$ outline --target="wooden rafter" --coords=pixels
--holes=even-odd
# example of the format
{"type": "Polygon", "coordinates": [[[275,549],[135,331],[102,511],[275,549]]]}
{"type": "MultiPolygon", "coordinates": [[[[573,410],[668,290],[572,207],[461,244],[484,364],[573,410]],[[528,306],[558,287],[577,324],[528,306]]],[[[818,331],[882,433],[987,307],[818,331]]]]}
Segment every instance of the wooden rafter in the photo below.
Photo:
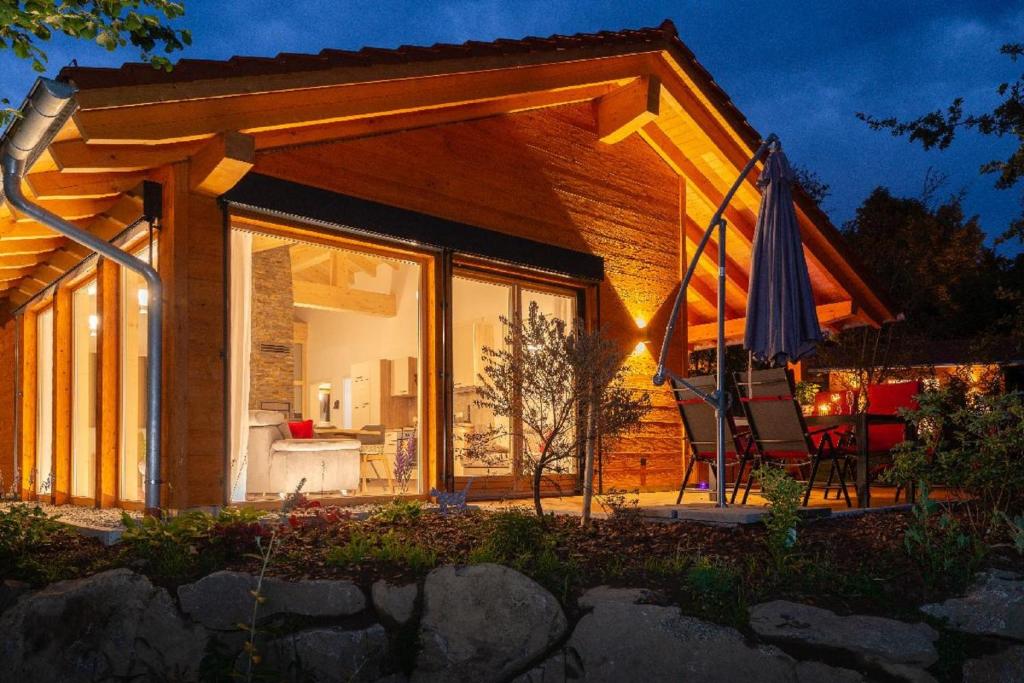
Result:
{"type": "Polygon", "coordinates": [[[83,174],[65,173],[58,171],[31,173],[25,178],[28,193],[38,200],[59,199],[89,199],[115,196],[135,188],[146,176],[141,173],[97,173],[83,174]]]}
{"type": "MultiPolygon", "coordinates": [[[[816,306],[820,325],[828,327],[836,326],[849,321],[857,316],[858,310],[851,300],[816,306]]],[[[688,343],[699,346],[713,342],[717,339],[717,323],[712,322],[689,326],[687,336],[688,343]]],[[[743,337],[746,325],[745,317],[729,319],[725,324],[725,332],[727,340],[734,341],[743,337]]]]}
{"type": "Polygon", "coordinates": [[[255,142],[252,136],[236,132],[228,132],[214,137],[192,157],[190,168],[190,188],[196,192],[210,196],[220,196],[236,185],[255,163],[255,142]]]}
{"type": "Polygon", "coordinates": [[[660,81],[655,77],[643,76],[628,84],[598,99],[595,105],[599,140],[608,144],[619,142],[657,118],[660,110],[660,81]]]}
{"type": "Polygon", "coordinates": [[[138,172],[186,160],[197,152],[202,146],[202,142],[155,146],[137,145],[107,146],[86,144],[83,140],[71,140],[52,144],[48,151],[56,167],[63,172],[83,174],[94,173],[101,174],[138,172]]]}
{"type": "Polygon", "coordinates": [[[340,311],[351,311],[375,316],[392,317],[396,314],[397,308],[394,294],[373,292],[344,287],[293,279],[293,297],[295,307],[340,311]]]}

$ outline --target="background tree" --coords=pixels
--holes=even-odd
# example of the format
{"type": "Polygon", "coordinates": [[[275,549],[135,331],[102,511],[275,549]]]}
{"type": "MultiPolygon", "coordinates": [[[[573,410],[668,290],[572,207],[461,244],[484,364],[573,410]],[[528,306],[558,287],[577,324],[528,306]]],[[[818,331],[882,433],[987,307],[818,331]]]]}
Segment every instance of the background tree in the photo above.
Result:
{"type": "Polygon", "coordinates": [[[793,168],[797,183],[812,200],[819,206],[831,195],[831,186],[823,181],[817,173],[805,166],[799,165],[795,165],[793,168]]]}
{"type": "MultiPolygon", "coordinates": [[[[505,330],[502,348],[483,347],[484,370],[479,377],[481,385],[475,405],[506,419],[510,427],[494,429],[465,440],[464,455],[486,461],[498,450],[492,445],[509,439],[518,456],[513,458],[513,467],[530,474],[535,512],[543,517],[540,493],[545,474],[566,472],[579,463],[582,452],[591,472],[599,436],[613,436],[635,428],[651,405],[647,392],[637,394],[625,388],[619,353],[599,333],[585,331],[581,322],[571,331],[565,321],[543,315],[534,301],[526,318],[501,319],[505,330]]],[[[592,471],[585,486],[592,489],[592,471]]]]}
{"type": "MultiPolygon", "coordinates": [[[[159,50],[166,54],[182,49],[191,43],[191,32],[173,28],[167,23],[184,15],[184,3],[166,0],[0,0],[0,52],[9,51],[18,57],[29,61],[36,72],[45,72],[48,57],[39,43],[46,43],[57,33],[73,38],[93,41],[110,51],[129,45],[139,49],[141,59],[150,63],[156,68],[170,70],[171,64],[168,58],[155,52],[159,50]]],[[[0,98],[0,125],[4,125],[15,113],[9,106],[9,98],[0,98]]]]}

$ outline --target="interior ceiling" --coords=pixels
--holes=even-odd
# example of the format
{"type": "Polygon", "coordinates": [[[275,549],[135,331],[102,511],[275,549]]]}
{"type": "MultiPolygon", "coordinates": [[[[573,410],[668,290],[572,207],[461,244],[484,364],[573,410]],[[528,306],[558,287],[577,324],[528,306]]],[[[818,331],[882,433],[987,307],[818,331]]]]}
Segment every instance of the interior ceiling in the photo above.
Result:
{"type": "MultiPolygon", "coordinates": [[[[246,152],[361,137],[600,98],[636,81],[636,69],[653,71],[662,81],[660,114],[637,132],[687,181],[689,218],[686,230],[688,250],[693,250],[709,216],[749,153],[736,131],[721,125],[721,116],[697,88],[689,87],[679,65],[662,57],[630,55],[595,61],[585,69],[564,64],[541,65],[537,83],[563,84],[563,88],[522,92],[521,75],[506,85],[502,71],[457,76],[467,89],[479,81],[488,96],[455,104],[430,99],[433,95],[416,83],[360,83],[316,90],[310,101],[291,91],[273,110],[260,109],[279,94],[245,94],[219,101],[196,100],[207,117],[191,121],[178,102],[123,108],[83,107],[33,165],[22,184],[27,196],[104,238],[112,238],[142,213],[137,190],[142,180],[158,175],[165,165],[190,159],[192,190],[219,195],[218,184],[236,182],[252,165],[244,163],[246,152]],[[363,114],[324,123],[314,110],[345,101],[346,88],[361,88],[360,92],[377,93],[381,103],[363,114]],[[378,109],[406,102],[424,97],[429,107],[381,113],[378,109]],[[203,127],[233,127],[241,133],[202,133],[203,127]],[[137,137],[167,135],[142,145],[137,137]],[[194,131],[184,136],[182,127],[194,131]]],[[[16,307],[24,303],[85,255],[83,249],[4,206],[0,207],[0,297],[16,307]]],[[[819,243],[806,251],[819,304],[849,301],[853,295],[834,273],[844,261],[817,231],[813,220],[802,214],[806,237],[816,237],[819,243]]],[[[740,189],[726,213],[732,241],[748,251],[760,196],[754,184],[757,170],[740,189]]],[[[713,273],[717,271],[713,249],[708,251],[700,272],[702,281],[689,294],[696,313],[701,314],[712,304],[713,273]]],[[[730,288],[745,299],[745,267],[732,263],[730,288]]],[[[836,325],[859,321],[851,305],[834,316],[836,325]]],[[[880,322],[887,312],[878,301],[866,321],[880,322]]],[[[86,92],[85,102],[95,103],[103,98],[86,92]]],[[[387,305],[377,300],[368,307],[387,311],[387,305]]],[[[471,89],[446,96],[471,97],[471,89]]]]}

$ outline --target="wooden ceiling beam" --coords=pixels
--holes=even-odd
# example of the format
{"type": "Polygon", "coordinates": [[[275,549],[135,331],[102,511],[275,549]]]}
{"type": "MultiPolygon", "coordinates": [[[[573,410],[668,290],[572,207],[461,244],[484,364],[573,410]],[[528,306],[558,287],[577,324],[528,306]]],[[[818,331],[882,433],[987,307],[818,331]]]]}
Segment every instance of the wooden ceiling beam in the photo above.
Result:
{"type": "Polygon", "coordinates": [[[14,307],[20,307],[29,301],[33,295],[17,289],[9,289],[7,292],[7,297],[8,299],[14,307]]]}
{"type": "Polygon", "coordinates": [[[153,146],[139,145],[108,146],[100,145],[90,145],[80,140],[53,143],[49,148],[49,153],[58,169],[64,173],[99,174],[138,172],[185,160],[197,152],[202,146],[203,142],[153,146]]]}
{"type": "Polygon", "coordinates": [[[60,249],[48,255],[47,260],[49,264],[66,272],[81,263],[84,257],[73,253],[65,249],[60,249]]]}
{"type": "Polygon", "coordinates": [[[8,283],[19,280],[34,272],[35,266],[30,266],[17,269],[0,269],[0,286],[4,286],[8,283]]]}
{"type": "Polygon", "coordinates": [[[218,197],[234,187],[255,164],[255,141],[253,136],[235,132],[228,132],[214,137],[191,158],[189,183],[191,189],[200,194],[218,197]]]}
{"type": "MultiPolygon", "coordinates": [[[[80,199],[49,199],[41,200],[37,199],[33,201],[43,208],[69,221],[88,218],[104,211],[116,200],[116,196],[102,198],[80,199]]],[[[16,220],[22,222],[34,222],[35,219],[25,215],[6,204],[7,210],[0,210],[0,221],[12,217],[16,220]]]]}
{"type": "Polygon", "coordinates": [[[597,100],[595,104],[598,133],[599,140],[607,144],[615,144],[657,119],[660,111],[660,82],[656,77],[642,76],[597,100]]]}
{"type": "Polygon", "coordinates": [[[33,266],[40,260],[34,255],[8,255],[0,252],[0,270],[7,270],[16,269],[33,266]]]}
{"type": "Polygon", "coordinates": [[[648,54],[632,54],[613,59],[541,64],[516,68],[453,73],[416,79],[383,80],[315,88],[244,94],[219,98],[213,107],[209,101],[195,100],[140,105],[124,109],[117,108],[79,109],[73,117],[84,139],[94,144],[141,145],[201,140],[229,130],[251,133],[269,130],[493,100],[526,94],[555,91],[587,84],[626,82],[648,72],[651,60],[648,54]]]}
{"type": "MultiPolygon", "coordinates": [[[[833,326],[854,318],[857,314],[857,309],[851,300],[821,305],[816,307],[819,323],[823,326],[833,326]]],[[[717,341],[717,323],[711,322],[688,326],[687,337],[688,343],[699,346],[717,341]]],[[[746,321],[745,317],[726,320],[725,327],[726,338],[731,342],[741,339],[745,334],[746,321]]]]}
{"type": "Polygon", "coordinates": [[[132,190],[146,178],[144,173],[91,173],[85,174],[65,173],[58,171],[45,172],[29,174],[24,180],[30,192],[37,200],[51,200],[92,199],[110,197],[132,190]]]}
{"type": "Polygon", "coordinates": [[[480,102],[465,103],[422,110],[356,118],[332,123],[307,125],[263,131],[255,135],[256,151],[370,137],[423,128],[482,119],[489,117],[593,100],[613,91],[619,86],[615,83],[596,83],[549,92],[529,93],[480,102]]]}
{"type": "Polygon", "coordinates": [[[310,282],[293,278],[293,298],[295,307],[340,311],[348,311],[383,317],[392,317],[397,313],[396,300],[394,295],[310,282]]]}
{"type": "Polygon", "coordinates": [[[17,255],[38,254],[50,252],[62,246],[65,241],[63,237],[55,237],[43,239],[9,239],[5,237],[0,237],[0,254],[6,256],[17,255]]]}

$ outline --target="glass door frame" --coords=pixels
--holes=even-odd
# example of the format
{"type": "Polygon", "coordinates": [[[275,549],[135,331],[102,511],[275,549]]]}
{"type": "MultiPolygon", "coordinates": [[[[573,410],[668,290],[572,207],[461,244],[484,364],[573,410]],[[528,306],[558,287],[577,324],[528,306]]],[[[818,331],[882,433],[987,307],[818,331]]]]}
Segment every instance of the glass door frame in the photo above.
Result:
{"type": "MultiPolygon", "coordinates": [[[[454,298],[452,294],[452,284],[455,278],[459,277],[509,286],[511,290],[511,314],[513,318],[523,315],[522,302],[523,290],[542,292],[575,297],[575,319],[582,322],[586,329],[591,329],[594,323],[589,314],[588,300],[597,292],[596,283],[526,269],[461,255],[454,255],[446,285],[445,325],[447,330],[446,339],[452,341],[447,345],[446,356],[448,367],[446,374],[446,392],[449,397],[454,395],[454,370],[452,325],[454,313],[454,298]]],[[[445,407],[444,423],[446,446],[444,469],[446,474],[445,483],[449,491],[455,490],[461,482],[456,482],[454,462],[455,417],[454,400],[450,399],[445,407]]],[[[513,431],[511,448],[513,455],[511,466],[512,486],[505,493],[527,493],[529,489],[521,489],[520,484],[524,477],[519,471],[521,467],[521,459],[516,456],[523,446],[523,437],[520,429],[513,431]]],[[[582,462],[582,446],[577,456],[577,465],[574,475],[576,488],[581,485],[582,462]]]]}
{"type": "MultiPolygon", "coordinates": [[[[91,268],[67,285],[68,293],[66,299],[70,309],[67,319],[70,326],[71,347],[69,351],[70,373],[69,427],[70,457],[68,489],[72,503],[77,505],[94,504],[98,494],[99,479],[97,468],[100,456],[100,424],[99,385],[100,381],[99,356],[101,340],[104,331],[102,306],[100,305],[99,278],[96,268],[91,268]],[[76,492],[75,483],[77,479],[76,467],[78,459],[76,455],[77,435],[75,428],[77,421],[76,409],[78,400],[79,374],[76,362],[78,351],[76,344],[76,316],[75,295],[91,286],[93,290],[94,312],[96,323],[95,333],[97,349],[95,373],[91,399],[93,404],[95,429],[93,441],[92,476],[92,495],[81,495],[76,492]]],[[[91,329],[91,321],[87,321],[87,329],[91,329]]]]}

